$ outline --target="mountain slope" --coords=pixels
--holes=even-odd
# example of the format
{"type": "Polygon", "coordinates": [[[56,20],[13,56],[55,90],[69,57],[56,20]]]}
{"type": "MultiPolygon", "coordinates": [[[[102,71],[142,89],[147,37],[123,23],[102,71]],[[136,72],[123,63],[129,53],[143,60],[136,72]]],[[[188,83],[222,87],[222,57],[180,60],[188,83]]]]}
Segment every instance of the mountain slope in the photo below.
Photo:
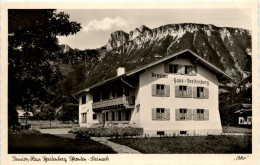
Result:
{"type": "Polygon", "coordinates": [[[251,75],[251,32],[244,29],[223,27],[217,27],[213,25],[209,25],[185,23],[186,24],[171,24],[162,26],[154,29],[150,29],[144,25],[128,33],[121,31],[117,31],[111,34],[111,36],[108,42],[105,46],[98,49],[81,51],[77,50],[68,50],[77,57],[80,56],[82,61],[87,65],[88,70],[86,74],[87,79],[86,82],[82,83],[79,88],[83,88],[92,84],[116,75],[116,69],[119,67],[125,67],[127,71],[143,65],[163,57],[189,48],[230,75],[234,77],[237,81],[241,81],[251,75]]]}

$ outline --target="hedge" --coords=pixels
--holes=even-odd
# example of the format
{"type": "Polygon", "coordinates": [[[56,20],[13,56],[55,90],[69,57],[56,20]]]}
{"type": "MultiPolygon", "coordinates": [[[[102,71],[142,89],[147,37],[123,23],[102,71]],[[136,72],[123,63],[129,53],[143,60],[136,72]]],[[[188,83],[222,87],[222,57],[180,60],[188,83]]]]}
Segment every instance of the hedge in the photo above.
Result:
{"type": "Polygon", "coordinates": [[[92,137],[120,137],[139,136],[143,134],[143,128],[124,127],[102,127],[94,128],[80,127],[76,127],[71,130],[70,133],[72,133],[76,134],[76,138],[83,138],[81,139],[92,137]]]}

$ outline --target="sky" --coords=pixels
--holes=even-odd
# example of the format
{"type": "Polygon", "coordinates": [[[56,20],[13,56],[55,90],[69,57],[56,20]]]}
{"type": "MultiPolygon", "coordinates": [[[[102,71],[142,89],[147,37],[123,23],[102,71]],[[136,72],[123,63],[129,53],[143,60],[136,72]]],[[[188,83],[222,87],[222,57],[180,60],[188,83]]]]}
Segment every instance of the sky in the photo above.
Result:
{"type": "Polygon", "coordinates": [[[212,24],[216,26],[223,27],[230,27],[241,28],[251,30],[250,10],[230,9],[71,9],[69,10],[57,10],[57,12],[64,12],[70,15],[70,21],[75,21],[81,24],[82,28],[80,32],[75,35],[71,35],[67,37],[58,37],[59,41],[59,44],[66,44],[73,48],[77,48],[81,50],[88,49],[92,49],[99,48],[105,45],[108,41],[112,32],[114,32],[118,30],[122,30],[128,33],[132,30],[141,26],[141,25],[145,25],[151,29],[159,27],[168,24],[189,23],[193,23],[212,24]]]}

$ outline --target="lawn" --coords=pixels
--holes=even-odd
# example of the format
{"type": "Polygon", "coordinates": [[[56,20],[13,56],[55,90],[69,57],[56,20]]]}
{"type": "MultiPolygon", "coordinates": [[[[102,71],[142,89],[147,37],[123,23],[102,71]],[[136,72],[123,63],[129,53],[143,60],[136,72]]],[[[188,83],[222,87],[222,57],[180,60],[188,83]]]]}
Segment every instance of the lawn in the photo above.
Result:
{"type": "Polygon", "coordinates": [[[8,153],[11,154],[15,154],[26,153],[30,154],[43,153],[65,153],[63,154],[72,153],[116,153],[112,149],[104,145],[89,139],[90,140],[76,140],[68,138],[63,138],[52,135],[46,134],[9,134],[8,139],[8,153]]]}
{"type": "Polygon", "coordinates": [[[251,134],[252,133],[252,129],[250,128],[235,127],[233,126],[222,126],[223,132],[224,133],[240,133],[251,134]]]}
{"type": "Polygon", "coordinates": [[[139,138],[117,139],[111,139],[113,142],[128,146],[142,153],[149,154],[195,154],[209,154],[216,153],[220,154],[229,153],[252,153],[252,139],[251,135],[247,135],[239,136],[241,135],[232,136],[220,135],[218,136],[185,136],[173,137],[151,138],[139,138]]]}

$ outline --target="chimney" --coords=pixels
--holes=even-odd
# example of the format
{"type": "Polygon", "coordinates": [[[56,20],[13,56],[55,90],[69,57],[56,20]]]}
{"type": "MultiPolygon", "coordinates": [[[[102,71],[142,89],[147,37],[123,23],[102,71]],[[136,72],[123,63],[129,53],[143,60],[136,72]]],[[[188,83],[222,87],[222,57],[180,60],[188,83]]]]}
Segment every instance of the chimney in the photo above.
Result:
{"type": "Polygon", "coordinates": [[[119,76],[125,74],[125,68],[123,67],[119,67],[117,70],[117,76],[119,76]]]}

